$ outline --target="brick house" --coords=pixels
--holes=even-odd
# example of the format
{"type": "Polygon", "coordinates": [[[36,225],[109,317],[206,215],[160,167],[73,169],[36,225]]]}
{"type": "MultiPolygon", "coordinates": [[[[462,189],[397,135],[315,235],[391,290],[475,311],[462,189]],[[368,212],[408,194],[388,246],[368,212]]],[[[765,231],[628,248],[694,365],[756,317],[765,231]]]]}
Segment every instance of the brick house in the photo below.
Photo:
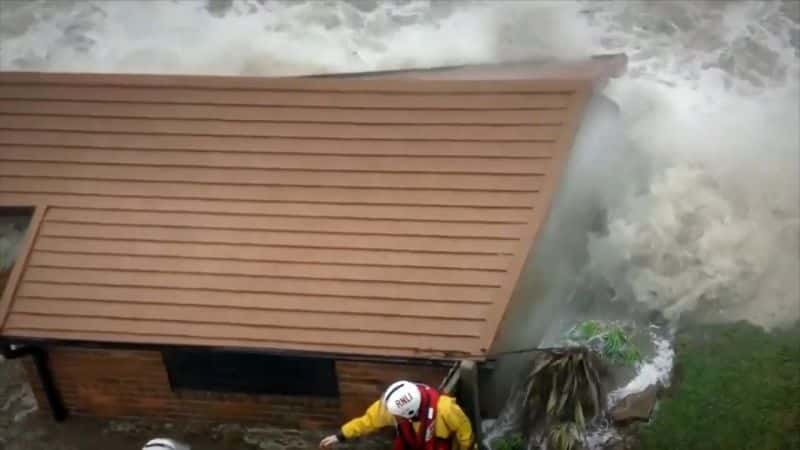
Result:
{"type": "Polygon", "coordinates": [[[480,415],[475,369],[492,360],[493,346],[519,277],[545,218],[593,87],[625,65],[614,57],[577,62],[479,66],[329,77],[265,78],[14,73],[0,73],[0,207],[29,207],[32,217],[12,271],[6,273],[0,309],[0,336],[6,357],[32,355],[25,363],[39,403],[61,419],[68,414],[113,417],[147,416],[264,422],[289,427],[329,427],[362,412],[392,380],[410,378],[454,389],[475,419],[480,415]]]}

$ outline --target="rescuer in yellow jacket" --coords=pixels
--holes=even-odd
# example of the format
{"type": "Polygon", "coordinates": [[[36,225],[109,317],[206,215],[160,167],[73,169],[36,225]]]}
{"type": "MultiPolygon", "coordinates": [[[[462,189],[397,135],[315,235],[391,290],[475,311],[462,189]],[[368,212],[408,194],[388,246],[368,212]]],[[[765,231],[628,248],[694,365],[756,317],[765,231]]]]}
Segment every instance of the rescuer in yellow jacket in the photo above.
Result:
{"type": "Polygon", "coordinates": [[[473,448],[474,437],[470,421],[456,402],[454,398],[441,394],[431,387],[407,381],[398,381],[390,386],[381,398],[373,403],[362,417],[353,419],[342,426],[339,433],[323,438],[319,448],[328,449],[338,443],[370,434],[389,426],[396,426],[396,435],[392,450],[449,450],[453,449],[468,450],[473,448]]]}

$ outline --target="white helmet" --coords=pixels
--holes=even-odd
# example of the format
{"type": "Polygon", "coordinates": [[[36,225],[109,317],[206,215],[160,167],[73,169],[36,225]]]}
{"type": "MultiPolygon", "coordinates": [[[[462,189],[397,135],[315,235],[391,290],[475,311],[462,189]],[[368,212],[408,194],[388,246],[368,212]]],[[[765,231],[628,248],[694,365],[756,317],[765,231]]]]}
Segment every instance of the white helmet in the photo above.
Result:
{"type": "Polygon", "coordinates": [[[156,438],[149,441],[143,446],[143,450],[190,450],[190,447],[186,445],[167,438],[156,438]]]}
{"type": "Polygon", "coordinates": [[[388,411],[393,415],[402,417],[406,419],[413,419],[417,414],[421,404],[421,394],[419,389],[416,384],[408,381],[398,381],[390,386],[386,391],[383,398],[388,411]]]}

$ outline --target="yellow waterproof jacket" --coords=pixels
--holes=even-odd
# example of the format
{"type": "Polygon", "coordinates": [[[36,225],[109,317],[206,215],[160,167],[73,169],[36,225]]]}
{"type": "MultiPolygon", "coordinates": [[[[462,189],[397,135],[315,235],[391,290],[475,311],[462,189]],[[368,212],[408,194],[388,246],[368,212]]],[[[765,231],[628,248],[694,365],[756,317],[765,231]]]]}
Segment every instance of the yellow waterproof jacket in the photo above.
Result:
{"type": "MultiPolygon", "coordinates": [[[[434,430],[436,437],[444,439],[450,439],[454,437],[460,450],[467,450],[472,448],[474,438],[470,422],[466,415],[453,398],[442,394],[438,399],[437,415],[435,419],[434,430]]],[[[378,400],[371,405],[363,416],[352,420],[341,427],[341,435],[347,439],[356,438],[373,433],[384,427],[395,426],[395,419],[388,411],[382,401],[378,400]]],[[[419,423],[414,423],[414,429],[418,431],[419,423]]]]}

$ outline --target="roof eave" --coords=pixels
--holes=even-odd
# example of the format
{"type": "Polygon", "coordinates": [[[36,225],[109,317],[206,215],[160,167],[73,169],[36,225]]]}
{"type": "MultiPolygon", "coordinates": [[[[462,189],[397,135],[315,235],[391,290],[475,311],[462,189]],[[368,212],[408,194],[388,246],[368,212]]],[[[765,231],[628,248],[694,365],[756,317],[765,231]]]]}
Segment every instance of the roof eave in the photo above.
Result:
{"type": "Polygon", "coordinates": [[[497,63],[442,66],[409,70],[391,70],[311,75],[308,77],[329,78],[394,79],[431,80],[515,80],[519,79],[532,80],[586,80],[596,85],[603,84],[612,78],[619,78],[627,71],[628,57],[623,53],[593,55],[586,59],[569,60],[547,59],[513,61],[497,63]]]}
{"type": "Polygon", "coordinates": [[[492,359],[481,356],[456,353],[446,354],[442,353],[420,354],[411,356],[391,355],[378,355],[324,351],[296,350],[285,348],[224,346],[216,345],[197,345],[162,343],[124,342],[97,340],[83,340],[64,338],[47,338],[7,335],[0,335],[0,345],[12,345],[55,346],[96,349],[142,350],[149,351],[176,350],[197,350],[257,353],[288,356],[322,358],[340,361],[371,362],[388,364],[435,365],[448,366],[455,362],[466,360],[482,362],[492,359]]]}

